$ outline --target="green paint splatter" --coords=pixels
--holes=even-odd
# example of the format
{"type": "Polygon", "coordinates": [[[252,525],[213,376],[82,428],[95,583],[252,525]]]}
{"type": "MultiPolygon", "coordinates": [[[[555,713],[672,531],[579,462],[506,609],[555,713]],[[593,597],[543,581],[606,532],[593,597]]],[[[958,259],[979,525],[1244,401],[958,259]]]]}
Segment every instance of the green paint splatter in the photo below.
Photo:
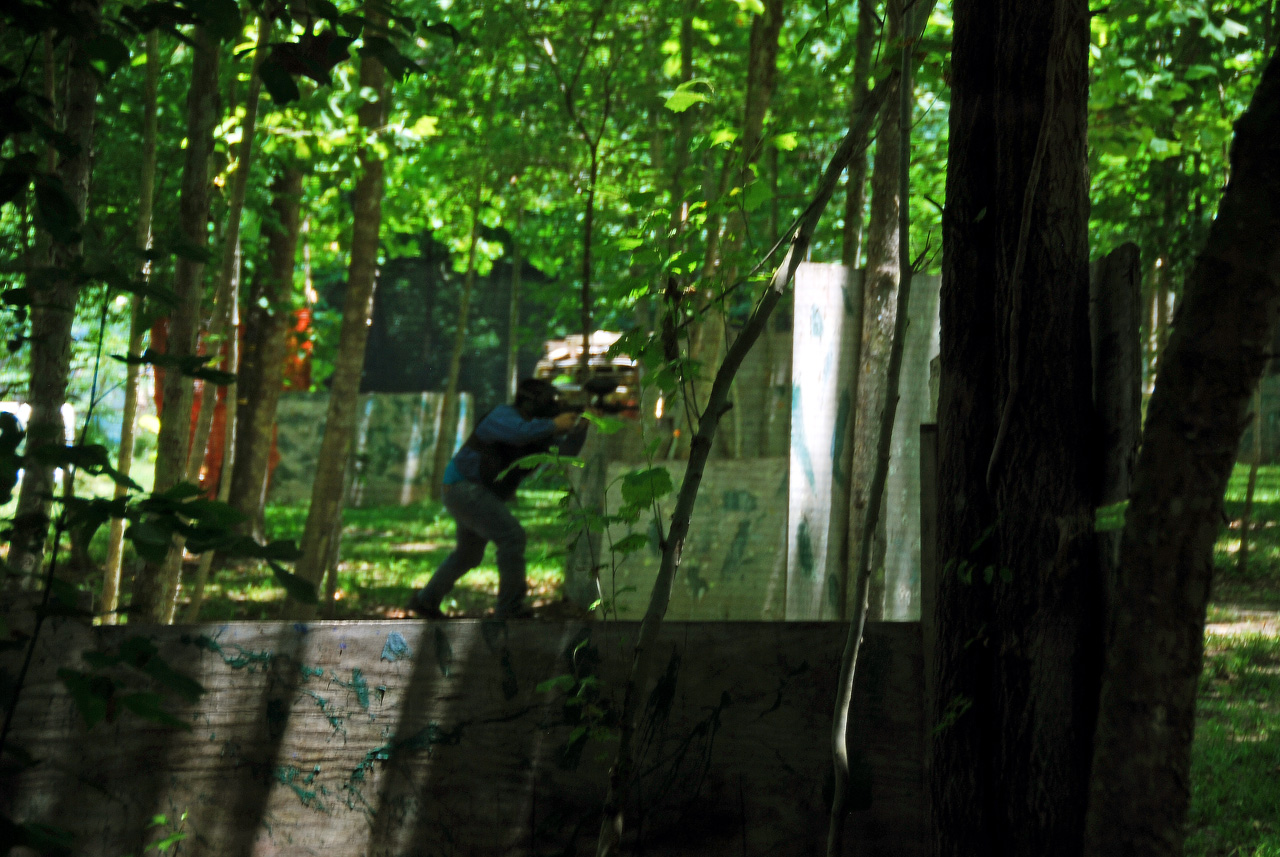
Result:
{"type": "Polygon", "coordinates": [[[841,588],[835,574],[828,574],[826,580],[824,589],[828,604],[838,615],[841,597],[841,588]]]}
{"type": "Polygon", "coordinates": [[[334,731],[346,735],[345,722],[345,716],[338,711],[329,700],[313,691],[303,690],[303,694],[312,698],[322,713],[326,714],[328,720],[334,731]]]}
{"type": "Polygon", "coordinates": [[[812,543],[812,538],[807,518],[802,516],[798,526],[796,537],[799,569],[803,577],[813,579],[816,566],[812,543]]]}
{"type": "Polygon", "coordinates": [[[842,486],[846,484],[846,475],[841,466],[841,462],[851,407],[851,396],[847,388],[840,393],[836,418],[832,441],[831,458],[833,479],[836,484],[842,486]]]}
{"type": "Polygon", "coordinates": [[[740,571],[747,558],[747,551],[752,522],[748,519],[740,521],[734,538],[727,552],[720,574],[722,580],[728,579],[732,575],[740,571]]]}
{"type": "Polygon", "coordinates": [[[305,681],[313,677],[321,677],[324,673],[324,669],[321,667],[308,667],[305,665],[300,665],[300,671],[305,681]]]}
{"type": "Polygon", "coordinates": [[[312,788],[321,769],[317,764],[309,774],[303,775],[299,768],[292,766],[278,766],[275,770],[273,776],[276,782],[290,788],[304,806],[322,812],[329,812],[329,809],[320,798],[328,795],[328,790],[322,785],[317,788],[312,788]]]}

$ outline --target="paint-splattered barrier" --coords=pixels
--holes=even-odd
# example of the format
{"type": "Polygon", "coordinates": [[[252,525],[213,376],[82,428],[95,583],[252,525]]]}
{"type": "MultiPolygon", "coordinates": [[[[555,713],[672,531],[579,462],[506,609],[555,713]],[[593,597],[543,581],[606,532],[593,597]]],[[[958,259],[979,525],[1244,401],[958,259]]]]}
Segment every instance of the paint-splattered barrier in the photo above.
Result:
{"type": "MultiPolygon", "coordinates": [[[[36,764],[0,782],[0,803],[20,821],[51,825],[76,835],[75,854],[119,857],[180,834],[176,853],[187,855],[568,855],[593,853],[618,708],[637,624],[485,621],[211,625],[167,628],[89,628],[56,620],[40,642],[27,687],[19,702],[13,740],[36,764]],[[61,666],[87,670],[81,652],[118,650],[121,640],[141,634],[153,639],[167,663],[199,680],[207,691],[196,705],[170,699],[167,707],[191,729],[164,727],[122,709],[88,731],[56,672],[61,666]]],[[[845,625],[833,623],[672,623],[660,637],[666,669],[647,698],[632,829],[646,855],[816,855],[824,852],[829,781],[829,720],[845,625]]],[[[854,815],[858,854],[922,855],[923,740],[919,625],[903,623],[871,625],[851,725],[856,791],[871,807],[854,815]]]]}

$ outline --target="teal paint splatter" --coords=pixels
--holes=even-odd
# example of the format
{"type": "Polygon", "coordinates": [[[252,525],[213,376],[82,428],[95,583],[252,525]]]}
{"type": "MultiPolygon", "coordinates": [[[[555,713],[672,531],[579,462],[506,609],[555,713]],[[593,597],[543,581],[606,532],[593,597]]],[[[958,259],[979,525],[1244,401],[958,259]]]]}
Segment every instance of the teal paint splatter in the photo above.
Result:
{"type": "Polygon", "coordinates": [[[273,776],[276,782],[291,789],[299,799],[303,806],[322,812],[328,813],[329,809],[320,798],[328,795],[328,790],[322,785],[317,788],[312,788],[321,769],[317,764],[309,774],[303,775],[299,768],[292,766],[278,766],[275,770],[273,776]]]}
{"type": "Polygon", "coordinates": [[[824,325],[822,313],[816,305],[811,311],[811,333],[815,340],[821,340],[824,333],[824,325]]]}
{"type": "Polygon", "coordinates": [[[352,677],[351,686],[356,694],[357,702],[361,708],[367,710],[369,707],[369,691],[367,683],[360,669],[355,667],[352,671],[352,677]]]}
{"type": "Polygon", "coordinates": [[[392,632],[388,635],[381,654],[381,660],[394,662],[412,657],[412,651],[404,637],[398,632],[392,632]]]}
{"type": "Polygon", "coordinates": [[[354,668],[352,672],[351,681],[347,682],[342,681],[335,672],[331,677],[331,681],[339,686],[350,690],[356,694],[356,699],[361,708],[367,710],[369,706],[369,691],[367,683],[360,668],[354,668]]]}
{"type": "Polygon", "coordinates": [[[855,315],[855,308],[848,282],[841,286],[842,299],[845,316],[848,319],[853,319],[855,315]]]}
{"type": "Polygon", "coordinates": [[[179,639],[182,643],[192,645],[221,657],[224,663],[233,669],[246,669],[250,672],[254,672],[259,668],[265,668],[270,665],[277,656],[273,653],[268,651],[249,651],[238,645],[234,645],[235,654],[229,653],[217,640],[206,635],[201,635],[193,638],[188,635],[184,635],[179,639]]]}
{"type": "Polygon", "coordinates": [[[831,459],[833,480],[838,485],[842,486],[846,484],[846,475],[841,466],[841,462],[851,408],[851,396],[847,388],[840,393],[836,418],[832,440],[831,459]]]}
{"type": "Polygon", "coordinates": [[[793,384],[792,399],[792,435],[794,452],[800,462],[801,468],[811,489],[815,488],[816,482],[811,457],[806,445],[804,430],[796,431],[795,427],[803,427],[804,423],[801,404],[802,400],[800,384],[793,384]]]}
{"type": "Polygon", "coordinates": [[[304,681],[308,680],[313,677],[320,677],[324,675],[324,669],[321,667],[309,667],[305,665],[300,665],[300,670],[304,681]]]}
{"type": "Polygon", "coordinates": [[[346,735],[345,718],[328,699],[315,692],[308,690],[302,690],[303,694],[311,698],[322,713],[326,715],[331,727],[338,733],[346,735]]]}
{"type": "Polygon", "coordinates": [[[810,579],[814,577],[816,566],[809,524],[807,518],[802,517],[798,525],[796,538],[797,542],[797,560],[799,564],[799,569],[803,577],[810,579]]]}

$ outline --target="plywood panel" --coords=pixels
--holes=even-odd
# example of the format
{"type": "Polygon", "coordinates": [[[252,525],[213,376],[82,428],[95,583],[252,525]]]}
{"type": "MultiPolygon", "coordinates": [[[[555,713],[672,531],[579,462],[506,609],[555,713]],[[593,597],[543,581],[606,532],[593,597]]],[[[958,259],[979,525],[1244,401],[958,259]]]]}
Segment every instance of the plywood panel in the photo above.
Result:
{"type": "MultiPolygon", "coordinates": [[[[581,726],[606,724],[617,705],[636,624],[455,621],[440,623],[235,624],[155,629],[151,633],[170,662],[198,677],[209,691],[199,705],[177,709],[191,731],[160,728],[128,714],[86,733],[54,673],[59,664],[75,664],[86,648],[110,648],[137,629],[88,629],[64,622],[41,641],[28,689],[19,703],[15,740],[42,763],[0,784],[0,798],[18,818],[64,826],[78,834],[77,855],[135,854],[167,833],[184,813],[182,855],[516,855],[593,853],[612,739],[581,726]],[[538,684],[562,674],[598,716],[585,722],[573,691],[538,691],[538,684]],[[147,829],[156,813],[168,817],[165,826],[147,829]]],[[[818,855],[824,851],[829,770],[829,716],[845,625],[801,623],[671,623],[660,642],[668,668],[647,699],[634,827],[646,854],[818,855]]],[[[921,760],[919,626],[872,625],[850,733],[874,804],[854,818],[860,854],[921,855],[921,760]]]]}

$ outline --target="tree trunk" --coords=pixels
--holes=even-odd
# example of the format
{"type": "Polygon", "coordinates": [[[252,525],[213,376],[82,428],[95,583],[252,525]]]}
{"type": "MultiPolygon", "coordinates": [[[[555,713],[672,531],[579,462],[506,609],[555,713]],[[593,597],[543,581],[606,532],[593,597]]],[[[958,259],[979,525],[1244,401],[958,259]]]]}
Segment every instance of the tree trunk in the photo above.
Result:
{"type": "MultiPolygon", "coordinates": [[[[224,394],[224,417],[220,459],[214,488],[217,501],[226,502],[229,498],[235,449],[237,384],[233,382],[226,386],[224,394]]],[[[222,314],[229,332],[225,347],[225,357],[221,365],[222,370],[235,375],[239,367],[239,299],[241,260],[238,249],[231,264],[232,280],[225,294],[229,302],[222,314]]],[[[215,558],[215,551],[203,551],[199,558],[185,617],[185,622],[194,623],[198,621],[210,570],[215,558]]],[[[188,479],[193,482],[198,481],[205,454],[189,462],[189,468],[195,470],[195,476],[188,479]]],[[[212,426],[212,413],[216,406],[216,397],[205,394],[201,407],[210,410],[209,426],[212,426]]],[[[207,447],[209,430],[205,427],[205,443],[196,446],[196,451],[207,447]]],[[[205,384],[206,391],[215,385],[205,384]]],[[[204,422],[204,414],[202,409],[200,421],[204,422]]]]}
{"type": "MultiPolygon", "coordinates": [[[[384,191],[384,165],[373,146],[361,145],[358,161],[363,167],[354,190],[352,243],[337,356],[331,381],[325,428],[317,460],[317,467],[296,573],[318,587],[324,576],[328,559],[333,553],[333,541],[340,539],[344,483],[354,436],[358,398],[377,271],[382,198],[384,191]]],[[[367,133],[374,133],[384,124],[388,98],[385,68],[372,54],[361,59],[359,86],[372,97],[358,109],[359,125],[367,133]]],[[[366,27],[376,33],[385,27],[385,19],[372,2],[366,6],[366,27]]],[[[314,605],[301,605],[294,611],[301,619],[315,616],[314,605]]]]}
{"type": "MultiPolygon", "coordinates": [[[[196,28],[191,84],[187,102],[187,136],[179,210],[179,228],[184,241],[202,251],[208,244],[209,186],[209,162],[213,146],[213,129],[217,118],[219,47],[202,25],[196,28]]],[[[172,369],[164,373],[162,410],[153,490],[160,493],[173,487],[185,478],[191,419],[192,379],[172,369]]],[[[175,266],[174,287],[177,303],[169,317],[167,353],[179,358],[194,355],[205,263],[180,255],[175,266]]],[[[169,558],[164,564],[147,563],[140,572],[135,587],[132,618],[145,622],[168,623],[173,618],[180,581],[182,546],[172,546],[169,558]]]]}
{"type": "Polygon", "coordinates": [[[524,263],[522,247],[518,233],[523,220],[524,209],[522,201],[517,202],[515,231],[512,235],[512,259],[511,290],[508,315],[508,329],[506,383],[506,393],[510,400],[514,400],[519,379],[519,361],[520,343],[519,332],[522,291],[522,271],[524,263]]]}
{"type": "MultiPolygon", "coordinates": [[[[225,346],[223,340],[235,311],[240,275],[240,231],[249,175],[252,167],[257,118],[262,84],[259,72],[269,47],[272,19],[259,15],[257,43],[251,68],[245,106],[245,115],[241,123],[241,140],[238,147],[223,237],[222,260],[206,340],[211,351],[221,352],[225,346]]],[[[194,483],[199,482],[217,406],[219,386],[205,381],[202,385],[197,429],[188,458],[187,481],[194,483]]],[[[233,399],[225,396],[224,401],[227,414],[231,413],[233,399]]],[[[225,452],[227,437],[224,433],[223,443],[225,452]]],[[[232,339],[237,333],[232,325],[232,339]]]]}
{"type": "Polygon", "coordinates": [[[476,277],[476,254],[479,231],[480,184],[477,178],[476,194],[473,201],[467,265],[459,306],[455,335],[443,402],[441,406],[441,419],[434,452],[431,489],[431,496],[437,500],[442,498],[444,473],[457,440],[457,425],[459,412],[458,385],[462,360],[466,349],[466,341],[471,299],[476,277]]]}
{"type": "Polygon", "coordinates": [[[1266,364],[1280,302],[1280,259],[1274,245],[1280,226],[1280,58],[1271,57],[1247,111],[1237,123],[1230,156],[1231,176],[1203,252],[1194,265],[1149,408],[1120,550],[1122,561],[1109,628],[1091,784],[1085,855],[1182,855],[1189,795],[1189,771],[1197,686],[1202,667],[1204,624],[1213,568],[1213,546],[1221,524],[1222,504],[1251,395],[1266,364]]]}
{"type": "MultiPolygon", "coordinates": [[[[139,206],[135,232],[135,242],[139,250],[149,250],[152,242],[152,217],[157,159],[157,99],[160,63],[158,31],[153,30],[146,35],[146,66],[142,161],[139,190],[139,206]]],[[[112,518],[109,528],[101,606],[102,620],[105,624],[117,624],[123,550],[124,518],[112,518]]],[[[130,364],[126,368],[121,434],[117,469],[127,477],[131,471],[136,435],[139,380],[142,366],[130,364]]],[[[142,297],[133,295],[128,354],[135,357],[141,354],[146,334],[142,297]]],[[[145,281],[150,278],[151,264],[144,261],[138,274],[145,281]]],[[[118,500],[127,494],[127,488],[117,484],[114,495],[118,500]]]]}
{"type": "MultiPolygon", "coordinates": [[[[702,316],[692,337],[690,358],[698,366],[696,384],[686,385],[685,398],[694,403],[695,413],[703,412],[727,341],[727,315],[723,300],[717,294],[734,283],[737,272],[736,258],[744,243],[748,226],[745,212],[736,206],[727,217],[723,236],[713,224],[708,240],[707,256],[704,265],[702,316]]],[[[765,0],[762,11],[753,20],[747,66],[747,84],[738,150],[735,156],[736,186],[744,189],[753,177],[751,166],[759,161],[763,140],[764,122],[776,83],[778,39],[784,19],[783,0],[765,0]]],[[[718,435],[718,451],[730,458],[737,444],[735,432],[723,430],[718,435]]],[[[722,192],[728,189],[722,181],[722,192]]]]}
{"type": "MultiPolygon", "coordinates": [[[[1142,366],[1139,322],[1142,311],[1140,292],[1141,264],[1137,244],[1125,243],[1102,259],[1090,271],[1090,316],[1094,398],[1100,445],[1098,505],[1107,506],[1128,500],[1141,432],[1141,386],[1142,366]]],[[[1119,532],[1097,533],[1104,581],[1112,581],[1119,563],[1119,532]]]]}
{"type": "MultiPolygon", "coordinates": [[[[883,548],[883,539],[874,539],[876,528],[865,525],[872,498],[867,494],[878,464],[882,418],[888,396],[888,365],[895,332],[900,274],[898,261],[901,145],[899,123],[895,119],[899,102],[897,86],[888,92],[876,144],[875,160],[871,177],[872,199],[866,246],[867,261],[863,288],[860,360],[857,373],[855,416],[848,423],[848,444],[852,449],[852,471],[847,557],[856,558],[863,552],[863,539],[870,536],[878,548],[883,548]]],[[[872,577],[868,599],[871,619],[879,619],[883,613],[885,587],[883,553],[878,549],[872,556],[872,577]]],[[[901,0],[888,0],[886,11],[888,42],[896,46],[901,42],[902,10],[901,0]]],[[[855,593],[856,587],[848,587],[845,616],[856,616],[863,594],[855,593]]],[[[884,497],[875,497],[874,506],[883,508],[884,497]]]]}
{"type": "Polygon", "coordinates": [[[1093,434],[1088,305],[1086,130],[1088,7],[1082,0],[1036,4],[1013,0],[957,0],[954,7],[953,75],[941,307],[940,480],[938,616],[931,795],[934,854],[1077,856],[1081,847],[1101,648],[1101,585],[1093,527],[1098,462],[1093,434]]]}
{"type": "Polygon", "coordinates": [[[55,175],[71,199],[76,219],[73,236],[52,236],[50,262],[55,274],[32,297],[30,349],[30,383],[26,400],[31,408],[24,451],[23,471],[8,558],[9,566],[28,582],[40,573],[54,490],[54,468],[38,462],[33,454],[42,447],[65,445],[65,427],[61,413],[70,372],[73,320],[81,286],[73,272],[83,261],[83,241],[81,235],[88,196],[92,162],[94,125],[99,78],[81,49],[98,31],[101,11],[100,0],[73,0],[66,12],[84,27],[67,47],[68,67],[63,129],[75,150],[59,157],[55,175]]]}
{"type": "MultiPolygon", "coordinates": [[[[850,268],[858,268],[861,262],[864,225],[865,192],[868,167],[867,152],[861,152],[851,163],[847,171],[844,222],[842,234],[842,264],[850,268]]],[[[871,0],[859,0],[854,63],[851,84],[852,97],[850,122],[855,122],[868,91],[872,55],[876,30],[875,10],[871,0]]]]}
{"type": "Polygon", "coordinates": [[[288,342],[288,331],[292,320],[290,301],[299,233],[303,170],[297,166],[284,166],[273,180],[271,210],[274,216],[264,221],[263,229],[266,233],[268,265],[256,271],[246,319],[245,352],[237,392],[237,419],[236,456],[229,502],[248,519],[247,525],[255,536],[260,536],[267,488],[269,463],[288,342]]]}

